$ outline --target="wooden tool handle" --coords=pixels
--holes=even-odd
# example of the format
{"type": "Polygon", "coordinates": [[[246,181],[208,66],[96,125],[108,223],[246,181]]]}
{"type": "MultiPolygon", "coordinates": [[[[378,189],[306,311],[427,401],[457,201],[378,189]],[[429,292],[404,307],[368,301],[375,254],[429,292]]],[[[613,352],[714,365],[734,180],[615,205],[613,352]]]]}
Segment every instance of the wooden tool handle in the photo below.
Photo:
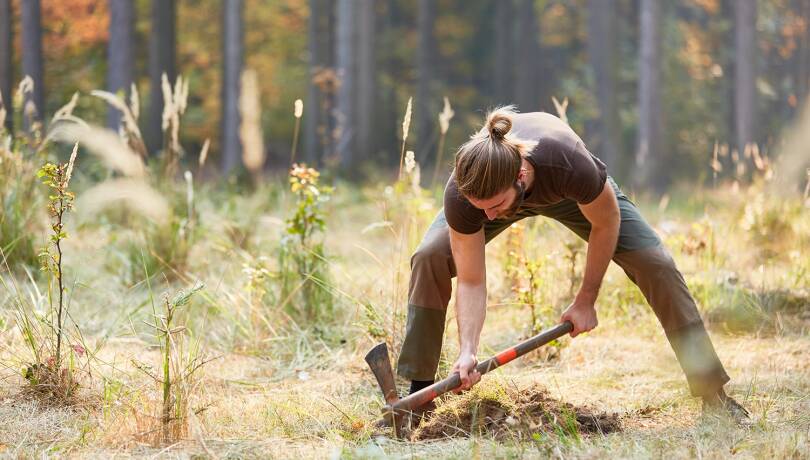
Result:
{"type": "MultiPolygon", "coordinates": [[[[543,331],[532,337],[520,343],[501,352],[477,365],[476,370],[483,375],[511,361],[572,331],[574,327],[570,321],[565,322],[543,331]]],[[[399,400],[393,404],[384,408],[384,412],[399,412],[411,411],[431,401],[441,395],[457,388],[462,384],[458,373],[454,373],[448,377],[408,396],[399,400]]]]}

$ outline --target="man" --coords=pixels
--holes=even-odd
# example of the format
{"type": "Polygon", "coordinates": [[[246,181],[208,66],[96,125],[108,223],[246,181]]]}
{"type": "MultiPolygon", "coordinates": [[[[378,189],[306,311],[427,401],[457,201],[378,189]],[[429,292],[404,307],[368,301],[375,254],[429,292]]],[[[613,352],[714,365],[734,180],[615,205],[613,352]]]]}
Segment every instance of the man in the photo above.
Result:
{"type": "Polygon", "coordinates": [[[438,215],[412,258],[407,330],[398,364],[398,373],[411,381],[411,393],[433,383],[441,351],[446,309],[451,295],[451,278],[457,276],[456,307],[461,351],[451,370],[459,373],[462,383],[460,390],[466,390],[479,381],[480,375],[475,370],[479,340],[486,313],[485,244],[515,222],[523,218],[541,215],[557,220],[588,242],[587,258],[582,284],[574,300],[560,317],[573,323],[572,337],[591,330],[598,324],[595,306],[602,280],[611,258],[640,289],[657,316],[685,374],[692,394],[703,398],[704,408],[723,412],[740,421],[747,417],[747,411],[724,392],[723,386],[730,380],[717,355],[682,276],[656,234],[644,220],[638,210],[607,174],[605,165],[586,149],[582,141],[566,123],[547,113],[517,113],[508,106],[489,113],[485,126],[460,148],[456,155],[455,169],[445,189],[444,208],[438,215]]]}

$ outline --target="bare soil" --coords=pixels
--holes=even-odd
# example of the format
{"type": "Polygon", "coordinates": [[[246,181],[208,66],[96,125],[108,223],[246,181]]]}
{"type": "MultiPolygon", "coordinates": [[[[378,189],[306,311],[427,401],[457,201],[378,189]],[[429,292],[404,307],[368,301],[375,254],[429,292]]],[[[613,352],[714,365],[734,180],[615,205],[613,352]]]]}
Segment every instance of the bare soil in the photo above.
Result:
{"type": "Polygon", "coordinates": [[[622,431],[619,414],[599,412],[587,407],[573,405],[551,397],[546,389],[537,383],[525,388],[517,388],[513,386],[502,386],[493,391],[484,390],[446,399],[434,412],[427,414],[420,426],[412,433],[411,440],[426,440],[483,435],[498,439],[532,439],[534,435],[543,433],[561,436],[575,436],[591,434],[603,434],[622,431]]]}

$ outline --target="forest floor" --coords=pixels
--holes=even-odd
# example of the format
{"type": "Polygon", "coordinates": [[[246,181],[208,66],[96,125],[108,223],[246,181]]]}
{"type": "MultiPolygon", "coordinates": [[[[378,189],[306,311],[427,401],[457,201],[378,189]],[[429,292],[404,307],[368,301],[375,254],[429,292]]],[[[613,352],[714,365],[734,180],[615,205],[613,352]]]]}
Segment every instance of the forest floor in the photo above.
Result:
{"type": "MultiPolygon", "coordinates": [[[[437,413],[412,440],[398,440],[375,426],[383,398],[362,357],[378,340],[387,340],[395,356],[403,334],[408,256],[436,209],[436,198],[424,198],[417,218],[387,224],[386,209],[372,200],[378,190],[338,190],[330,206],[325,245],[335,306],[330,321],[307,325],[292,312],[246,297],[246,274],[272,256],[283,229],[284,207],[259,193],[238,199],[228,210],[214,198],[201,198],[200,215],[207,228],[189,252],[187,264],[170,276],[153,276],[151,284],[130,275],[122,245],[127,230],[101,223],[76,225],[64,252],[71,289],[71,319],[80,325],[91,361],[82,368],[79,393],[70,406],[49,404],[31,396],[22,374],[28,353],[8,301],[0,321],[0,457],[38,457],[44,454],[75,457],[202,458],[711,458],[810,458],[810,263],[807,259],[810,225],[804,204],[765,201],[727,191],[675,194],[671,203],[642,203],[642,209],[665,240],[695,294],[718,353],[732,379],[726,390],[751,411],[751,423],[742,427],[702,413],[700,402],[691,397],[674,355],[653,313],[617,266],[610,267],[598,305],[600,326],[588,334],[547,347],[487,375],[470,393],[441,397],[437,413]],[[168,442],[159,442],[160,385],[144,373],[161,365],[161,349],[142,322],[149,319],[150,299],[191,285],[198,279],[207,285],[182,319],[208,359],[186,389],[188,412],[181,434],[168,442]],[[576,414],[597,416],[595,426],[576,414]],[[235,233],[251,245],[233,243],[235,233]]],[[[541,325],[550,327],[565,306],[582,266],[584,249],[563,227],[536,219],[511,236],[501,236],[488,246],[489,310],[478,357],[489,355],[529,335],[530,309],[514,298],[526,284],[515,272],[515,250],[540,263],[540,283],[533,292],[541,325]]],[[[457,352],[454,313],[449,311],[440,375],[445,375],[457,352]]],[[[33,282],[18,274],[14,295],[36,296],[33,282]]]]}

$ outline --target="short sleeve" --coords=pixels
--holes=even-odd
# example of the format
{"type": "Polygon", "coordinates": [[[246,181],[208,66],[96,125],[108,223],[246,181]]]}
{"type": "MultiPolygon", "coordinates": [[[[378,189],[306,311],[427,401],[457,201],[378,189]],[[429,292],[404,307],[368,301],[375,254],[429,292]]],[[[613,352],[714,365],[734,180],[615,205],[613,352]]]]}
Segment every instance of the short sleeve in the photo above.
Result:
{"type": "Polygon", "coordinates": [[[454,230],[463,234],[472,234],[478,232],[483,226],[486,216],[483,210],[474,207],[464,196],[459,193],[457,188],[454,174],[452,174],[445,188],[444,199],[444,212],[448,225],[454,230]]]}
{"type": "Polygon", "coordinates": [[[578,142],[575,149],[568,157],[571,167],[566,178],[563,189],[563,196],[576,202],[582,204],[587,204],[595,200],[603,190],[607,177],[607,172],[605,164],[586,149],[582,142],[578,142]]]}

